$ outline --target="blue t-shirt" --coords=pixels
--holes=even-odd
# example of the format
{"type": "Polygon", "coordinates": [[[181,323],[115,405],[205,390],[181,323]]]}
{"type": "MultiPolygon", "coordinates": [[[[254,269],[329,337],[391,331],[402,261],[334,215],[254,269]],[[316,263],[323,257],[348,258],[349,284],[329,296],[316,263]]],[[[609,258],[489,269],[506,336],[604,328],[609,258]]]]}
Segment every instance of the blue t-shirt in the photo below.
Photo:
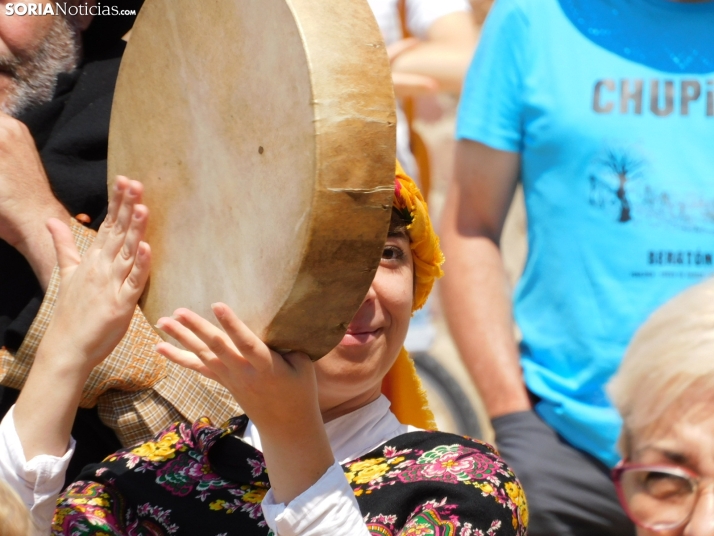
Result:
{"type": "Polygon", "coordinates": [[[524,273],[515,292],[514,314],[523,336],[521,355],[527,386],[543,400],[535,407],[541,416],[571,443],[612,466],[618,461],[615,445],[622,424],[604,389],[619,364],[630,338],[652,311],[685,288],[710,275],[714,269],[714,3],[679,3],[667,0],[497,0],[485,25],[479,48],[467,77],[460,105],[457,138],[474,140],[500,150],[520,152],[528,223],[529,254],[524,273]]]}

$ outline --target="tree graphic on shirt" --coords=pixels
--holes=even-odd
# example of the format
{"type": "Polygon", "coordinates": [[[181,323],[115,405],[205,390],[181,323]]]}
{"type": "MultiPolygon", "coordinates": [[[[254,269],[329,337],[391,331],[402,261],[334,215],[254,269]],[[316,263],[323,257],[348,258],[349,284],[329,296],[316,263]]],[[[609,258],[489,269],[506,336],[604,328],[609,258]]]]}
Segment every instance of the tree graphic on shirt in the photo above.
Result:
{"type": "Polygon", "coordinates": [[[603,172],[601,177],[594,174],[590,176],[591,190],[590,202],[594,205],[605,206],[604,192],[613,201],[619,204],[619,222],[624,223],[632,219],[631,205],[628,196],[628,189],[634,181],[641,177],[640,171],[643,165],[642,161],[623,150],[609,149],[601,160],[603,172]]]}

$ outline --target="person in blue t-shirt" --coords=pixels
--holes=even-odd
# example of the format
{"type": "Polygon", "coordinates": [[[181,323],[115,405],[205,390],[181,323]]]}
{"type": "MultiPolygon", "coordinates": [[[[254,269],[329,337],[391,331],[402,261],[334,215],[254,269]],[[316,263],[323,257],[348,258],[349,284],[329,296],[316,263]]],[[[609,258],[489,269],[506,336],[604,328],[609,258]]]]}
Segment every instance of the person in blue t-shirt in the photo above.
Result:
{"type": "Polygon", "coordinates": [[[452,334],[482,396],[493,423],[501,452],[523,481],[531,509],[530,535],[628,535],[634,532],[618,504],[608,471],[619,459],[615,446],[622,424],[604,389],[636,328],[663,302],[714,272],[714,1],[638,0],[497,0],[487,21],[463,91],[458,120],[455,176],[446,204],[441,232],[449,268],[442,288],[445,310],[452,334]],[[518,181],[523,183],[528,221],[528,260],[511,305],[499,244],[503,223],[518,181]],[[514,337],[513,315],[523,337],[519,345],[514,337]]]}

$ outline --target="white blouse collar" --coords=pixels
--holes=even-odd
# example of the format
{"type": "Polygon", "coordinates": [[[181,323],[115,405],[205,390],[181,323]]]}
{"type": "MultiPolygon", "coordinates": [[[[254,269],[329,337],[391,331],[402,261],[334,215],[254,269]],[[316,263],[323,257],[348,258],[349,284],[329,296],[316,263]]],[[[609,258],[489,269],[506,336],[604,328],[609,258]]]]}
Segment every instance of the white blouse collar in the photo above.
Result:
{"type": "MultiPolygon", "coordinates": [[[[382,394],[378,399],[359,409],[325,424],[325,428],[336,460],[341,464],[348,462],[363,455],[389,440],[414,429],[406,425],[401,424],[390,410],[391,402],[382,394]]],[[[250,420],[243,436],[245,442],[262,452],[262,447],[257,429],[250,420]]]]}

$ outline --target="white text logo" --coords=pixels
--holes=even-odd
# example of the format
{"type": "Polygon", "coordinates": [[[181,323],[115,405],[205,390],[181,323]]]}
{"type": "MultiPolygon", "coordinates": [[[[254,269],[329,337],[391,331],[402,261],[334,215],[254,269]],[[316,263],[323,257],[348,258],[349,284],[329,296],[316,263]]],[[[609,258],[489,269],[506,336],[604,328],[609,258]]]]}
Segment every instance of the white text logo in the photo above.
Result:
{"type": "Polygon", "coordinates": [[[43,15],[84,16],[88,15],[95,16],[119,16],[136,15],[136,10],[124,10],[120,9],[116,6],[110,6],[99,4],[90,6],[86,5],[68,5],[65,3],[21,3],[9,3],[5,4],[5,15],[10,16],[14,15],[19,16],[39,16],[43,15]]]}

